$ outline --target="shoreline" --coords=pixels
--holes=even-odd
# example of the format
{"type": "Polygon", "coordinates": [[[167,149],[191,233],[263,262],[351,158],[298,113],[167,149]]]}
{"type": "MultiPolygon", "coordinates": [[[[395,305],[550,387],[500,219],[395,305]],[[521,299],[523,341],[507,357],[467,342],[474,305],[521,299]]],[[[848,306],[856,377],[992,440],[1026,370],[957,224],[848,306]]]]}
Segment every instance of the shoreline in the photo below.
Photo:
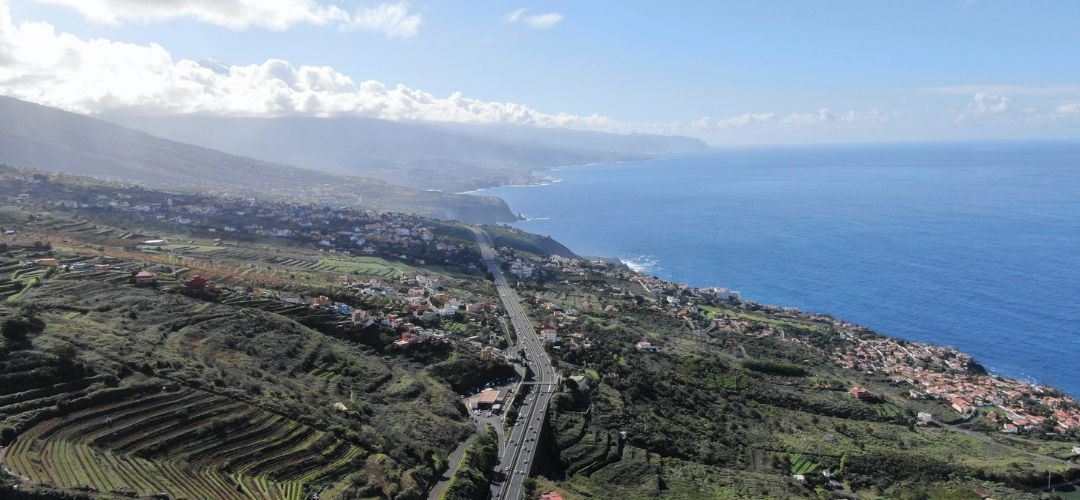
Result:
{"type": "MultiPolygon", "coordinates": [[[[1051,384],[1033,383],[1024,378],[991,372],[973,356],[951,345],[908,340],[878,332],[861,324],[840,319],[830,314],[804,311],[798,308],[769,305],[753,300],[742,300],[740,294],[726,289],[693,286],[611,265],[603,274],[611,278],[638,283],[653,298],[655,311],[673,318],[694,318],[698,326],[690,322],[692,330],[720,335],[744,336],[797,345],[822,353],[838,368],[873,377],[873,381],[898,387],[905,399],[939,401],[961,418],[981,418],[993,434],[1032,434],[1051,439],[1055,436],[1068,436],[1080,430],[1080,405],[1076,396],[1051,384]],[[786,329],[779,324],[751,330],[751,321],[769,321],[754,318],[763,315],[769,318],[824,326],[825,330],[786,329]],[[837,338],[820,343],[820,333],[837,338]]],[[[572,276],[584,275],[596,260],[587,258],[575,263],[552,256],[518,256],[539,270],[548,267],[572,276]]],[[[946,421],[956,420],[950,412],[928,417],[945,417],[946,421]]]]}
{"type": "MultiPolygon", "coordinates": [[[[1028,384],[1040,388],[1048,388],[1066,395],[1074,399],[1080,399],[1080,395],[1059,388],[1050,383],[1041,381],[1035,376],[1025,371],[1017,375],[1012,374],[981,362],[965,352],[948,344],[936,342],[932,339],[925,341],[886,333],[882,336],[904,342],[917,342],[954,350],[970,357],[981,366],[985,367],[989,375],[1028,384]]],[[[686,283],[662,278],[648,273],[655,270],[660,263],[657,259],[650,257],[644,262],[638,262],[638,258],[626,258],[617,256],[603,259],[608,261],[617,260],[625,267],[642,275],[685,286],[693,286],[686,283]]],[[[479,194],[490,189],[502,187],[537,187],[550,185],[562,182],[562,179],[551,176],[546,176],[543,181],[529,184],[494,186],[468,192],[461,194],[479,194]]],[[[628,161],[618,161],[616,162],[597,162],[556,166],[541,170],[536,172],[548,172],[577,167],[624,163],[628,161]]],[[[527,217],[523,214],[515,212],[520,218],[517,223],[528,222],[534,220],[550,220],[550,217],[527,217]]],[[[798,309],[793,307],[775,306],[754,300],[756,304],[783,309],[798,309]]],[[[808,314],[819,314],[831,316],[831,313],[817,313],[811,312],[808,314]]],[[[871,327],[859,325],[863,328],[877,332],[871,327]]],[[[529,229],[517,227],[522,230],[528,231],[529,229]]],[[[514,227],[516,223],[508,223],[514,227]]],[[[489,194],[482,194],[486,196],[494,196],[489,194]]]]}
{"type": "Polygon", "coordinates": [[[493,196],[484,194],[484,191],[501,188],[524,188],[545,186],[562,182],[561,178],[543,175],[544,173],[573,168],[582,167],[606,165],[610,164],[613,165],[634,162],[648,161],[666,158],[668,156],[660,155],[644,158],[632,158],[620,160],[598,162],[576,163],[566,164],[547,167],[543,167],[529,171],[529,176],[537,178],[537,182],[528,182],[521,184],[493,184],[465,191],[455,192],[451,194],[479,196],[493,196]]]}

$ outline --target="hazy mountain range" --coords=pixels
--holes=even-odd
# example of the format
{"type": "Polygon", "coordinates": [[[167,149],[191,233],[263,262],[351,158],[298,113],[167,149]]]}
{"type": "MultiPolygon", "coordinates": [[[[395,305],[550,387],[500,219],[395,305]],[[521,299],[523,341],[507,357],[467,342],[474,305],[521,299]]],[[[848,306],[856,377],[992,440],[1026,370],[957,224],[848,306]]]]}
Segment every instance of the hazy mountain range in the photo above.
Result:
{"type": "Polygon", "coordinates": [[[638,158],[703,149],[701,141],[677,137],[626,135],[499,126],[476,126],[406,123],[360,118],[228,118],[197,116],[152,117],[110,116],[116,123],[0,96],[0,163],[58,172],[136,182],[153,186],[294,199],[417,213],[472,222],[507,222],[515,217],[502,199],[438,192],[431,189],[457,192],[479,187],[536,180],[535,170],[566,164],[638,158]]]}
{"type": "Polygon", "coordinates": [[[155,187],[317,202],[335,206],[345,205],[393,211],[412,212],[444,218],[486,223],[510,221],[516,219],[505,202],[498,198],[430,192],[388,184],[376,179],[331,174],[282,164],[258,160],[164,139],[97,119],[0,96],[0,163],[49,171],[134,182],[155,187]]]}
{"type": "Polygon", "coordinates": [[[327,172],[379,178],[391,183],[426,189],[438,189],[457,192],[496,185],[528,183],[538,180],[537,170],[563,165],[646,158],[669,154],[704,150],[708,147],[700,140],[673,136],[627,135],[560,129],[545,129],[521,126],[399,122],[357,117],[323,118],[229,118],[206,116],[142,116],[108,115],[106,119],[165,138],[259,159],[277,161],[327,172]]]}

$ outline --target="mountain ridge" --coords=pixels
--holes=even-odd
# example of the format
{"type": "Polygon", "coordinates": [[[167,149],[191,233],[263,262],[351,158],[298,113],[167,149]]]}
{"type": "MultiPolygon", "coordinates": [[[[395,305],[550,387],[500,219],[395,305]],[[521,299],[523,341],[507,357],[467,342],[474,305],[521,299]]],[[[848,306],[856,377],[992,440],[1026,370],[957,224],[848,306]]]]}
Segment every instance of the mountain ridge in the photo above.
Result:
{"type": "Polygon", "coordinates": [[[313,118],[309,117],[248,118],[199,115],[142,116],[107,113],[103,119],[159,136],[250,157],[279,161],[325,172],[373,177],[409,187],[460,192],[501,185],[534,183],[540,180],[539,171],[566,165],[652,158],[668,154],[701,151],[708,147],[703,141],[683,137],[637,134],[625,135],[588,131],[504,125],[475,125],[427,122],[400,122],[360,117],[313,118]]]}
{"type": "Polygon", "coordinates": [[[197,190],[222,191],[241,195],[311,201],[327,204],[419,213],[436,217],[488,223],[512,221],[516,218],[504,201],[496,198],[421,191],[393,185],[377,179],[332,174],[227,153],[204,147],[162,138],[95,118],[11,98],[0,95],[0,162],[52,171],[149,184],[153,186],[197,190]]]}

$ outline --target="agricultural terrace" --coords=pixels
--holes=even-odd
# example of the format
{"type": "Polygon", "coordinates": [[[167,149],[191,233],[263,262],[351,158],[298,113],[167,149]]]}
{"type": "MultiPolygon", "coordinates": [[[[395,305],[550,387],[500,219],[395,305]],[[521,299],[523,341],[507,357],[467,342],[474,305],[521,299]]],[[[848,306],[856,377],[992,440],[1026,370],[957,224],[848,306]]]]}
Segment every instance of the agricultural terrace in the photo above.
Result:
{"type": "MultiPolygon", "coordinates": [[[[3,278],[9,282],[36,277],[33,287],[19,289],[19,300],[0,303],[0,318],[26,318],[35,329],[22,340],[5,342],[1,358],[0,431],[10,445],[3,460],[25,483],[141,495],[161,493],[188,498],[296,498],[349,477],[345,490],[362,487],[367,492],[401,491],[400,475],[411,470],[406,489],[422,489],[438,463],[431,458],[448,454],[472,429],[461,413],[458,399],[445,380],[431,375],[424,364],[380,356],[362,343],[380,344],[392,331],[358,328],[345,318],[307,307],[228,288],[212,301],[167,292],[179,288],[181,277],[193,271],[171,255],[130,251],[143,260],[127,260],[69,242],[51,250],[35,244],[9,246],[3,258],[3,278]],[[133,272],[152,269],[159,277],[158,288],[138,288],[129,282],[133,272]],[[378,469],[363,468],[369,450],[381,450],[378,469]],[[57,259],[55,265],[25,264],[37,258],[57,259]],[[305,327],[296,322],[318,326],[338,339],[305,327]]],[[[459,356],[450,349],[429,362],[459,356]]],[[[233,262],[214,264],[227,271],[233,262]]]]}
{"type": "MultiPolygon", "coordinates": [[[[241,402],[202,391],[178,388],[172,390],[136,394],[117,400],[91,404],[87,408],[49,418],[20,434],[7,450],[5,462],[12,471],[34,482],[60,487],[105,492],[129,492],[139,495],[166,493],[175,497],[204,498],[302,498],[304,484],[339,472],[363,454],[362,449],[309,426],[241,402]]],[[[17,398],[10,398],[13,404],[25,403],[17,398]]]]}

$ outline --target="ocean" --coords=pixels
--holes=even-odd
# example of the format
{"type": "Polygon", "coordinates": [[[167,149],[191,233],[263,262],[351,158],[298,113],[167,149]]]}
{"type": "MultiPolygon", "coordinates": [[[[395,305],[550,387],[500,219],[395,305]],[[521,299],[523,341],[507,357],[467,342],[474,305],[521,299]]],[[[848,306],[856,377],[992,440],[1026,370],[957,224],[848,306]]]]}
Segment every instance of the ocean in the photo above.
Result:
{"type": "Polygon", "coordinates": [[[720,286],[741,291],[745,299],[830,314],[894,337],[954,346],[973,355],[992,372],[1048,384],[1080,397],[1080,142],[1027,142],[761,148],[725,150],[645,161],[566,167],[549,172],[554,182],[538,186],[492,188],[482,193],[501,197],[528,219],[517,227],[553,237],[581,255],[615,257],[648,274],[697,286],[720,286]]]}

